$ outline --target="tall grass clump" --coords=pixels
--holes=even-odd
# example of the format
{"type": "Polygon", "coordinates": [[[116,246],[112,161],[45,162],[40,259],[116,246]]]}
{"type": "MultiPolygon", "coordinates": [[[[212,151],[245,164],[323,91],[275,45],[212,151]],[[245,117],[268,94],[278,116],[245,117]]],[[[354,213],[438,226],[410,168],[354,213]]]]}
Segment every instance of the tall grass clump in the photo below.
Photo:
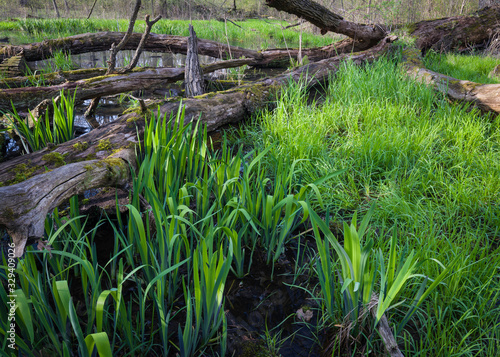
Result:
{"type": "Polygon", "coordinates": [[[500,64],[500,59],[496,57],[483,55],[471,55],[448,53],[438,53],[434,51],[428,51],[424,58],[424,63],[427,68],[436,72],[444,74],[462,80],[467,80],[478,83],[487,84],[493,84],[500,83],[500,78],[493,76],[489,76],[489,74],[496,66],[500,64]]]}
{"type": "Polygon", "coordinates": [[[50,143],[59,144],[73,139],[75,134],[74,123],[74,109],[76,92],[72,95],[66,96],[62,90],[57,100],[52,98],[52,103],[53,111],[52,118],[50,118],[49,109],[46,110],[44,118],[35,118],[30,110],[29,119],[25,120],[19,116],[14,106],[12,116],[11,123],[15,130],[20,136],[26,152],[41,150],[50,143]]]}
{"type": "MultiPolygon", "coordinates": [[[[46,219],[46,239],[53,248],[51,254],[29,249],[15,268],[17,296],[21,296],[16,317],[20,327],[16,333],[19,349],[23,355],[34,356],[41,350],[59,355],[72,355],[91,356],[96,349],[103,356],[119,353],[131,354],[197,356],[203,354],[224,355],[226,350],[227,324],[224,312],[224,289],[230,273],[241,279],[250,271],[254,252],[257,248],[271,265],[283,254],[286,245],[292,238],[292,231],[308,218],[308,194],[317,195],[321,180],[309,185],[292,184],[295,168],[281,165],[281,171],[286,175],[269,178],[261,162],[269,150],[245,152],[240,148],[231,148],[225,139],[220,151],[209,150],[209,142],[206,129],[199,124],[185,123],[183,107],[173,116],[152,115],[147,117],[143,144],[137,153],[138,161],[126,214],[122,214],[117,203],[116,218],[89,223],[80,216],[77,197],[70,199],[68,217],[63,217],[57,209],[46,219]],[[105,229],[106,239],[111,239],[113,248],[106,257],[97,246],[96,238],[101,229],[105,229]]],[[[5,335],[8,311],[5,303],[0,310],[0,333],[5,335]]],[[[7,279],[7,266],[4,261],[1,278],[7,279]]],[[[7,294],[2,284],[0,291],[2,298],[7,300],[7,294]]]]}
{"type": "MultiPolygon", "coordinates": [[[[500,174],[499,117],[485,115],[466,105],[452,103],[432,89],[408,79],[394,60],[382,59],[375,63],[361,68],[345,61],[326,88],[323,100],[311,104],[303,85],[292,84],[279,95],[276,109],[262,115],[258,124],[249,127],[241,140],[257,147],[270,147],[269,155],[285,160],[301,162],[293,182],[310,182],[332,171],[346,170],[317,186],[332,217],[331,226],[334,232],[340,231],[335,221],[350,221],[355,212],[366,212],[371,205],[376,206],[371,222],[375,252],[380,248],[385,257],[390,253],[388,228],[397,227],[398,235],[406,240],[408,253],[413,249],[419,254],[421,274],[430,278],[439,276],[443,268],[430,259],[436,259],[446,266],[461,256],[452,273],[419,307],[407,324],[418,335],[401,332],[409,355],[448,355],[461,352],[456,346],[468,345],[467,353],[494,355],[493,350],[499,345],[491,339],[498,334],[498,322],[492,315],[492,309],[498,314],[500,306],[490,304],[499,294],[498,286],[491,285],[491,277],[500,262],[498,246],[493,242],[498,241],[500,209],[494,202],[500,195],[500,186],[496,178],[500,174]],[[468,312],[468,319],[461,318],[455,311],[468,312]],[[442,334],[426,333],[438,329],[442,334]],[[479,298],[483,302],[478,306],[474,301],[479,298]],[[448,341],[439,338],[446,334],[448,341]],[[482,291],[480,297],[473,291],[482,291]],[[427,321],[423,329],[421,321],[427,321]],[[441,316],[444,310],[447,317],[441,316]]],[[[418,292],[418,285],[410,284],[400,292],[402,304],[409,304],[418,292]]],[[[405,320],[397,308],[388,313],[396,322],[405,320]]],[[[273,172],[276,166],[267,160],[267,168],[273,172]]]]}

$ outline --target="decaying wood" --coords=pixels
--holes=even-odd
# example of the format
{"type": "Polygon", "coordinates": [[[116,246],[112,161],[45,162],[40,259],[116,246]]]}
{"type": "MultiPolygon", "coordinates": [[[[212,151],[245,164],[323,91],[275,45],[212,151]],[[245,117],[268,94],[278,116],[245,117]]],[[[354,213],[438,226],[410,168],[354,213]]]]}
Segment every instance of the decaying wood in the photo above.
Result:
{"type": "MultiPolygon", "coordinates": [[[[392,357],[405,357],[400,350],[396,341],[392,330],[389,325],[387,317],[383,314],[377,326],[378,331],[383,341],[386,348],[387,353],[392,357]]],[[[372,298],[372,302],[370,312],[375,319],[379,298],[377,294],[373,294],[372,298]]]]}
{"type": "Polygon", "coordinates": [[[465,80],[461,80],[426,69],[420,57],[419,51],[415,49],[405,49],[403,61],[409,75],[414,78],[424,83],[431,85],[437,90],[445,94],[449,97],[454,100],[472,103],[484,111],[500,113],[500,84],[481,84],[465,80]]]}
{"type": "Polygon", "coordinates": [[[135,68],[138,62],[146,41],[150,34],[153,25],[161,19],[161,15],[159,15],[152,20],[151,21],[149,15],[146,15],[145,18],[146,27],[135,53],[130,63],[123,69],[117,72],[120,73],[126,73],[130,71],[135,68]]]}
{"type": "MultiPolygon", "coordinates": [[[[109,123],[78,138],[53,148],[23,156],[0,164],[0,182],[7,184],[16,179],[22,169],[25,173],[31,166],[30,174],[35,176],[23,182],[0,188],[0,226],[6,227],[8,232],[15,240],[17,246],[23,247],[28,237],[41,238],[43,231],[44,218],[50,207],[54,207],[61,202],[62,194],[58,194],[59,190],[70,193],[65,182],[71,182],[71,195],[80,193],[89,188],[85,183],[85,176],[90,172],[94,174],[84,161],[75,166],[65,170],[72,172],[74,176],[59,180],[64,171],[53,171],[43,174],[43,191],[38,191],[41,183],[39,172],[53,168],[51,161],[54,156],[63,158],[65,164],[61,169],[80,159],[93,158],[104,150],[98,151],[99,147],[106,146],[105,155],[112,149],[128,152],[131,145],[133,146],[142,135],[144,122],[144,114],[130,113],[113,122],[109,123]],[[43,200],[35,199],[26,192],[37,192],[43,200]],[[12,196],[13,191],[21,193],[17,196],[12,196]],[[79,146],[83,151],[78,152],[79,146]]],[[[207,125],[208,131],[212,131],[224,125],[241,121],[257,111],[268,107],[280,88],[291,81],[303,80],[308,87],[325,81],[337,70],[342,61],[349,60],[359,65],[374,60],[386,52],[395,37],[383,39],[380,44],[364,52],[351,55],[341,55],[297,68],[294,71],[222,92],[207,94],[199,97],[183,99],[182,104],[185,109],[185,122],[200,120],[207,125]]],[[[169,116],[179,109],[179,100],[172,100],[160,106],[160,114],[169,116]]],[[[112,166],[108,165],[106,169],[110,176],[104,176],[100,182],[123,184],[122,166],[120,166],[120,174],[112,180],[112,166]]],[[[90,166],[106,165],[102,160],[98,162],[92,161],[90,166]]],[[[23,254],[20,247],[15,254],[23,254]]]]}
{"type": "Polygon", "coordinates": [[[27,66],[26,62],[23,55],[19,55],[14,56],[4,59],[0,64],[0,75],[7,78],[14,77],[22,75],[26,72],[27,66]]]}
{"type": "Polygon", "coordinates": [[[431,49],[438,51],[448,51],[452,50],[465,51],[475,49],[485,49],[494,35],[500,33],[500,6],[485,8],[470,16],[458,16],[434,20],[424,21],[408,26],[409,33],[416,38],[415,46],[424,52],[431,49]]]}
{"type": "Polygon", "coordinates": [[[69,71],[64,71],[42,74],[44,75],[37,74],[0,79],[0,89],[16,88],[40,85],[49,86],[61,84],[68,81],[76,81],[105,75],[107,68],[92,68],[90,69],[81,69],[69,71]]]}
{"type": "Polygon", "coordinates": [[[281,11],[296,15],[308,21],[321,29],[322,35],[329,31],[345,35],[358,42],[358,46],[364,46],[364,49],[368,48],[379,42],[383,38],[387,35],[387,27],[379,25],[367,25],[355,23],[344,20],[342,16],[334,13],[325,7],[311,0],[266,0],[266,5],[281,11]]]}
{"type": "MultiPolygon", "coordinates": [[[[110,58],[108,61],[108,70],[106,74],[110,74],[115,73],[116,57],[117,53],[122,50],[125,45],[128,41],[132,33],[137,17],[141,4],[141,0],[136,0],[127,31],[126,32],[121,40],[118,44],[112,43],[111,48],[110,58]]],[[[142,41],[142,36],[141,39],[142,41]]]]}
{"type": "Polygon", "coordinates": [[[201,69],[198,57],[198,52],[197,37],[192,25],[190,23],[189,28],[190,35],[188,41],[188,50],[186,59],[185,72],[185,89],[187,97],[191,97],[204,94],[204,86],[203,73],[201,69]]]}
{"type": "MultiPolygon", "coordinates": [[[[124,34],[123,32],[101,32],[99,33],[90,33],[25,45],[11,46],[13,45],[0,46],[0,59],[9,57],[23,51],[26,61],[31,62],[51,58],[56,51],[63,51],[73,55],[90,52],[107,51],[113,43],[120,41],[124,34]]],[[[241,57],[254,59],[253,67],[287,67],[290,63],[290,58],[296,59],[298,50],[285,48],[260,51],[251,50],[225,44],[210,40],[198,39],[198,54],[222,59],[241,58],[241,57]]],[[[154,34],[150,34],[144,45],[144,50],[153,52],[187,54],[188,42],[188,37],[154,34]]],[[[316,48],[303,49],[302,53],[312,61],[328,58],[337,54],[362,51],[367,47],[351,39],[347,39],[338,43],[316,48]]],[[[136,49],[142,36],[134,32],[122,49],[127,51],[136,49]]]]}
{"type": "MultiPolygon", "coordinates": [[[[79,102],[88,99],[92,99],[96,97],[117,94],[142,89],[152,88],[184,79],[184,68],[139,68],[130,73],[119,75],[115,74],[72,82],[66,82],[62,84],[46,87],[35,87],[4,89],[0,89],[0,111],[8,112],[12,110],[12,103],[18,111],[33,108],[43,100],[56,97],[60,91],[68,91],[72,93],[76,91],[75,99],[79,102]]],[[[252,63],[252,59],[237,59],[239,60],[221,61],[203,66],[204,73],[210,73],[217,70],[225,68],[238,67],[243,65],[252,63]]]]}
{"type": "Polygon", "coordinates": [[[130,180],[131,166],[135,161],[135,152],[131,149],[125,149],[117,154],[102,160],[94,160],[70,164],[57,168],[50,172],[42,174],[27,180],[22,183],[6,187],[0,187],[0,202],[9,202],[8,207],[4,207],[0,216],[0,225],[6,228],[15,243],[15,253],[19,258],[23,253],[28,237],[42,238],[44,233],[44,222],[47,214],[60,204],[74,195],[89,189],[111,186],[115,187],[126,186],[130,180]]]}

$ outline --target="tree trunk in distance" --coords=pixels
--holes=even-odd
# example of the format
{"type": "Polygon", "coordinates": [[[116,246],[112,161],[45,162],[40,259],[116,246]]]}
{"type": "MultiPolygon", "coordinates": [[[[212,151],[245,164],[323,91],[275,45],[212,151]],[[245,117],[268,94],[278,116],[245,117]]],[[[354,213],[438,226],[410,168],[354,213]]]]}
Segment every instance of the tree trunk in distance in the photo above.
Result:
{"type": "Polygon", "coordinates": [[[94,3],[93,3],[88,15],[87,18],[88,19],[91,17],[92,13],[97,2],[97,0],[94,0],[94,3]]]}
{"type": "Polygon", "coordinates": [[[57,18],[60,18],[60,14],[57,6],[56,0],[52,0],[53,4],[56,14],[57,18]]]}
{"type": "Polygon", "coordinates": [[[424,53],[430,49],[440,52],[445,52],[453,50],[464,51],[469,51],[475,49],[484,49],[495,34],[500,32],[500,6],[483,9],[469,16],[458,16],[434,20],[424,21],[408,26],[408,31],[410,35],[416,38],[415,46],[424,53]]]}

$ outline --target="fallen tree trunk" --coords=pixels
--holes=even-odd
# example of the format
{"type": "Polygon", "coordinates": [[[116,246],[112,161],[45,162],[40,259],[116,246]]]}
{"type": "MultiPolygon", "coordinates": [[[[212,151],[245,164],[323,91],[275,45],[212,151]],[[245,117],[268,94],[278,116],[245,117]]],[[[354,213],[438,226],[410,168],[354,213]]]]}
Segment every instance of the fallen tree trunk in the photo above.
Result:
{"type": "MultiPolygon", "coordinates": [[[[28,237],[41,238],[46,213],[67,199],[67,194],[45,195],[43,200],[36,200],[25,192],[38,192],[37,184],[42,176],[44,187],[42,192],[59,192],[59,186],[63,185],[61,190],[69,193],[65,183],[68,178],[61,180],[55,178],[62,173],[56,170],[46,173],[41,176],[36,174],[53,168],[58,164],[63,164],[63,168],[74,161],[98,158],[104,146],[104,155],[111,149],[129,152],[130,147],[135,145],[142,134],[144,122],[144,115],[133,113],[121,117],[118,121],[107,124],[79,138],[50,149],[46,149],[0,164],[0,181],[5,184],[16,183],[6,187],[0,187],[0,226],[5,227],[17,246],[23,248],[28,237]],[[34,176],[25,181],[17,183],[23,170],[34,176]],[[12,192],[19,192],[19,195],[13,195],[12,192]]],[[[359,54],[339,56],[303,66],[291,72],[219,93],[211,93],[192,98],[183,99],[182,103],[185,109],[185,122],[200,120],[206,125],[209,132],[226,124],[238,122],[271,105],[270,99],[274,98],[279,89],[291,80],[296,81],[303,80],[308,87],[325,81],[336,71],[343,60],[350,60],[359,65],[374,60],[386,52],[395,37],[384,39],[378,46],[359,54]]],[[[70,194],[83,193],[89,186],[85,182],[87,175],[83,172],[71,177],[73,189],[70,194]]],[[[179,109],[179,101],[171,101],[160,106],[160,114],[169,115],[179,109]]],[[[89,161],[83,161],[77,167],[90,168],[106,163],[90,161],[90,166],[85,166],[89,161]]],[[[120,182],[123,177],[120,170],[119,180],[113,181],[109,176],[105,182],[120,182]]],[[[16,250],[16,254],[21,254],[23,250],[16,250]]]]}
{"type": "Polygon", "coordinates": [[[81,69],[69,71],[63,71],[43,74],[43,75],[38,74],[32,75],[0,79],[0,89],[7,89],[34,86],[41,84],[45,86],[51,86],[69,82],[101,76],[105,75],[107,68],[92,68],[90,69],[81,69]]]}
{"type": "Polygon", "coordinates": [[[416,38],[415,46],[424,53],[431,49],[439,52],[452,50],[465,51],[470,51],[474,49],[482,49],[486,48],[495,35],[500,34],[500,6],[485,8],[469,16],[459,16],[421,22],[408,26],[408,31],[410,35],[416,38]]]}
{"type": "MultiPolygon", "coordinates": [[[[56,51],[63,51],[74,55],[83,53],[105,51],[109,50],[112,44],[120,41],[124,34],[123,32],[102,32],[98,33],[90,33],[25,45],[11,46],[13,45],[0,46],[0,60],[21,53],[27,62],[39,61],[44,59],[51,58],[56,51]]],[[[254,59],[253,67],[288,67],[291,58],[297,59],[298,49],[272,49],[261,51],[250,50],[209,40],[198,39],[198,46],[199,54],[221,59],[241,58],[241,57],[254,59]]],[[[144,50],[153,52],[187,54],[188,44],[188,37],[154,34],[150,34],[144,45],[144,50]]],[[[302,50],[303,55],[307,55],[310,60],[314,61],[324,59],[337,54],[355,52],[368,48],[352,40],[344,40],[327,46],[302,50]]],[[[134,50],[140,42],[141,34],[132,33],[128,42],[123,46],[123,50],[134,50]]]]}
{"type": "Polygon", "coordinates": [[[334,13],[325,7],[311,0],[266,0],[266,5],[281,11],[296,15],[308,21],[321,29],[322,35],[329,31],[345,35],[355,40],[360,48],[366,49],[374,45],[387,35],[387,27],[379,25],[368,25],[355,23],[344,20],[342,16],[334,13]]]}
{"type": "Polygon", "coordinates": [[[0,202],[10,202],[8,206],[3,208],[0,220],[1,224],[5,227],[11,236],[15,245],[15,253],[18,257],[22,255],[27,241],[31,237],[41,239],[44,234],[44,222],[47,215],[58,205],[74,195],[93,188],[108,187],[125,187],[131,179],[131,166],[135,161],[135,153],[133,149],[127,149],[114,156],[101,160],[93,160],[65,165],[50,172],[36,176],[26,181],[21,185],[15,185],[8,187],[0,187],[0,202]]]}
{"type": "Polygon", "coordinates": [[[450,98],[457,101],[467,102],[471,102],[483,111],[490,112],[500,113],[500,84],[481,84],[465,80],[461,80],[426,69],[422,61],[418,50],[409,48],[403,51],[404,56],[403,61],[409,75],[413,78],[421,82],[431,85],[437,90],[445,94],[450,98]]]}
{"type": "MultiPolygon", "coordinates": [[[[0,112],[7,112],[12,110],[12,104],[18,111],[36,107],[34,106],[46,99],[54,98],[59,95],[60,91],[76,92],[75,99],[77,102],[102,96],[111,95],[132,91],[139,89],[147,89],[184,79],[184,68],[138,68],[127,74],[114,74],[55,85],[47,87],[33,87],[6,89],[0,89],[0,112]]],[[[203,66],[204,73],[210,73],[219,69],[237,67],[252,63],[252,59],[238,59],[240,60],[221,61],[203,66]]]]}

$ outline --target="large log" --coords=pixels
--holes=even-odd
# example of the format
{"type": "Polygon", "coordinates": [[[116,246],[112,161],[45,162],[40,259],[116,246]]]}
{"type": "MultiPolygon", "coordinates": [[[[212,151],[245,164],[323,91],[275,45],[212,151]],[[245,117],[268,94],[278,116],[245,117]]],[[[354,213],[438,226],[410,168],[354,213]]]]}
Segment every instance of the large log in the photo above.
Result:
{"type": "Polygon", "coordinates": [[[368,25],[355,23],[344,20],[342,16],[336,14],[325,7],[311,0],[266,0],[266,5],[281,11],[296,15],[308,21],[321,29],[322,35],[330,31],[345,35],[356,41],[358,48],[366,49],[374,45],[387,35],[387,27],[379,25],[368,25]]]}
{"type": "Polygon", "coordinates": [[[484,8],[470,16],[459,16],[420,22],[413,25],[408,26],[409,33],[416,38],[416,47],[420,49],[423,53],[431,49],[439,52],[452,50],[463,51],[470,51],[474,49],[484,49],[492,39],[494,35],[500,33],[500,6],[484,8]]]}
{"type": "MultiPolygon", "coordinates": [[[[81,80],[73,82],[67,82],[60,84],[47,87],[33,87],[4,89],[0,89],[0,112],[7,112],[12,110],[12,104],[18,111],[36,107],[41,102],[46,99],[57,97],[61,91],[72,92],[76,92],[75,99],[77,102],[102,96],[111,95],[142,89],[152,88],[185,79],[184,78],[184,68],[136,68],[131,73],[121,74],[113,74],[81,80]]],[[[247,64],[251,64],[253,60],[249,59],[237,59],[239,60],[220,61],[203,66],[204,73],[210,73],[220,69],[227,68],[238,67],[247,64]]]]}
{"type": "Polygon", "coordinates": [[[481,84],[465,80],[461,80],[426,69],[420,57],[419,50],[410,48],[403,51],[403,60],[409,76],[421,82],[431,85],[437,90],[445,94],[453,100],[472,103],[482,110],[488,112],[500,113],[500,84],[481,84]]]}
{"type": "MultiPolygon", "coordinates": [[[[130,151],[130,147],[137,143],[142,134],[144,114],[130,113],[83,136],[53,148],[43,150],[11,160],[5,163],[0,163],[0,183],[9,184],[19,180],[20,169],[25,170],[31,175],[35,175],[27,180],[4,187],[0,187],[0,227],[5,227],[15,241],[16,245],[23,248],[28,237],[40,238],[43,231],[44,213],[60,204],[68,195],[59,194],[49,195],[44,192],[66,192],[73,194],[81,193],[89,187],[85,182],[88,172],[94,173],[94,171],[80,171],[71,178],[71,185],[76,188],[69,192],[63,180],[55,179],[62,171],[53,171],[40,175],[38,173],[62,164],[64,168],[75,161],[89,159],[100,153],[99,146],[106,146],[107,150],[130,151]],[[37,192],[40,177],[43,177],[43,200],[34,199],[25,192],[37,192]],[[13,196],[13,192],[23,193],[13,196]]],[[[380,42],[380,44],[364,52],[351,55],[341,55],[297,68],[294,71],[222,92],[206,94],[198,97],[183,99],[182,103],[185,109],[185,122],[200,120],[207,125],[208,132],[227,124],[238,122],[271,105],[270,98],[274,98],[281,87],[287,85],[290,80],[296,81],[303,80],[308,87],[325,81],[337,70],[342,61],[349,60],[359,65],[374,60],[386,52],[395,37],[390,37],[380,42]]],[[[169,115],[179,109],[179,101],[172,100],[160,106],[160,113],[169,115]]],[[[85,161],[78,164],[78,169],[94,170],[93,167],[106,164],[101,161],[97,162],[92,161],[87,167],[85,161]]],[[[124,176],[120,175],[120,180],[113,181],[120,183],[124,176]]],[[[109,176],[105,182],[113,182],[109,176]]],[[[21,254],[23,250],[16,250],[16,254],[21,254]]],[[[77,172],[73,168],[67,172],[77,172]]]]}
{"type": "MultiPolygon", "coordinates": [[[[83,34],[25,45],[10,45],[0,46],[0,60],[23,52],[26,61],[31,62],[51,58],[56,51],[62,51],[72,54],[78,54],[91,52],[106,51],[110,49],[112,44],[120,41],[124,34],[123,32],[102,32],[83,34]]],[[[199,39],[198,44],[199,55],[204,55],[220,59],[241,58],[241,57],[254,59],[253,67],[288,67],[290,58],[297,58],[298,50],[285,48],[260,51],[246,49],[209,40],[199,39]]],[[[187,54],[188,44],[188,37],[154,34],[150,34],[144,45],[144,50],[153,52],[187,54]]],[[[356,52],[367,48],[352,40],[346,40],[326,46],[301,50],[312,61],[324,59],[336,54],[356,52]]],[[[137,33],[132,33],[128,42],[123,46],[123,50],[134,50],[140,42],[141,35],[137,33]]]]}

